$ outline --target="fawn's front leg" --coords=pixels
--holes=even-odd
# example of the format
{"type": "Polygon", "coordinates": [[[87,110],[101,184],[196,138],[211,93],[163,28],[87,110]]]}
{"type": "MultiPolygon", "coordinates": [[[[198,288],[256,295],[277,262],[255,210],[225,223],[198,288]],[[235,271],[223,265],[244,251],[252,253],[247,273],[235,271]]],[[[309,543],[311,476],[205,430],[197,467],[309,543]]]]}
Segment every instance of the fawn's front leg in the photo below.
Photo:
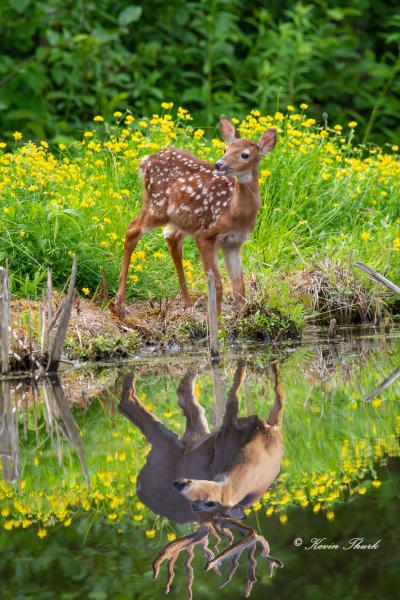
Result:
{"type": "Polygon", "coordinates": [[[241,254],[241,245],[237,245],[233,246],[222,246],[224,257],[224,259],[232,285],[234,298],[239,309],[243,309],[245,304],[245,290],[241,254]]]}
{"type": "Polygon", "coordinates": [[[198,235],[195,240],[199,250],[203,266],[206,276],[209,271],[212,271],[214,275],[216,292],[217,310],[218,315],[221,315],[222,287],[222,283],[217,261],[217,247],[216,238],[208,238],[198,235]]]}

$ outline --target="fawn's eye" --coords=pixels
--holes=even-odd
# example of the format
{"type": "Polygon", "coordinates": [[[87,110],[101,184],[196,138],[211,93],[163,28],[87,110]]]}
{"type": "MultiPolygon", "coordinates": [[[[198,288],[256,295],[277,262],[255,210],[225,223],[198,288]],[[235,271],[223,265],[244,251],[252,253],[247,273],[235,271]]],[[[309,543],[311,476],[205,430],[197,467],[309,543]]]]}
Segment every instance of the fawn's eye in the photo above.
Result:
{"type": "Polygon", "coordinates": [[[212,501],[208,501],[204,503],[205,506],[211,508],[215,506],[216,506],[216,502],[212,501]]]}
{"type": "Polygon", "coordinates": [[[241,154],[241,158],[246,159],[250,158],[249,157],[249,153],[246,152],[242,152],[241,154]]]}

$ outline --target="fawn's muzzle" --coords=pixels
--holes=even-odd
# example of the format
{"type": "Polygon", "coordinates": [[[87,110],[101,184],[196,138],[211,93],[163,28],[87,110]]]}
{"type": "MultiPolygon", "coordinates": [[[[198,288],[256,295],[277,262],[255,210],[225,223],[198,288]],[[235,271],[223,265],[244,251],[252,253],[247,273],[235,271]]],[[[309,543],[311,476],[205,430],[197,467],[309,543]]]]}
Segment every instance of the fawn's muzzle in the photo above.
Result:
{"type": "Polygon", "coordinates": [[[218,171],[222,172],[227,170],[227,166],[224,160],[218,160],[215,164],[215,169],[218,171]]]}
{"type": "Polygon", "coordinates": [[[191,482],[188,480],[181,479],[176,481],[175,481],[172,486],[174,491],[180,492],[191,482]]]}

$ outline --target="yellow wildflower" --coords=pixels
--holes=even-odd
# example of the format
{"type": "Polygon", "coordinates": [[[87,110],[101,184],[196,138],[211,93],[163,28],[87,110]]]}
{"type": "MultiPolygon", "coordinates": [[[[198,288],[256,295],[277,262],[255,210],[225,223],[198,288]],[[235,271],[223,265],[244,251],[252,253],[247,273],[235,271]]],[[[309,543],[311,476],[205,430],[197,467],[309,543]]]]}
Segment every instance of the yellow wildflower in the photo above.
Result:
{"type": "Polygon", "coordinates": [[[96,115],[93,120],[96,122],[104,122],[104,117],[100,115],[96,115]]]}
{"type": "Polygon", "coordinates": [[[171,532],[167,534],[167,540],[171,542],[176,540],[176,534],[172,532],[171,532]]]}
{"type": "Polygon", "coordinates": [[[23,137],[21,132],[18,131],[14,131],[16,132],[13,132],[12,136],[13,136],[15,141],[21,140],[22,138],[23,137]]]}
{"type": "Polygon", "coordinates": [[[300,105],[300,109],[304,110],[308,109],[308,104],[304,103],[303,103],[301,104],[300,105]]]}
{"type": "Polygon", "coordinates": [[[81,289],[83,290],[81,291],[85,294],[84,295],[88,296],[90,293],[90,289],[86,287],[85,287],[81,289]]]}
{"type": "Polygon", "coordinates": [[[368,241],[370,239],[370,235],[372,235],[368,232],[364,231],[362,232],[361,232],[360,236],[363,241],[368,241]]]}
{"type": "Polygon", "coordinates": [[[280,521],[282,525],[285,525],[287,523],[288,519],[287,515],[285,514],[284,514],[280,516],[280,521]]]}
{"type": "Polygon", "coordinates": [[[354,128],[359,124],[355,121],[350,121],[348,124],[349,127],[353,129],[354,128]]]}
{"type": "Polygon", "coordinates": [[[123,113],[119,111],[115,111],[113,114],[113,115],[115,118],[119,118],[123,116],[123,113]]]}

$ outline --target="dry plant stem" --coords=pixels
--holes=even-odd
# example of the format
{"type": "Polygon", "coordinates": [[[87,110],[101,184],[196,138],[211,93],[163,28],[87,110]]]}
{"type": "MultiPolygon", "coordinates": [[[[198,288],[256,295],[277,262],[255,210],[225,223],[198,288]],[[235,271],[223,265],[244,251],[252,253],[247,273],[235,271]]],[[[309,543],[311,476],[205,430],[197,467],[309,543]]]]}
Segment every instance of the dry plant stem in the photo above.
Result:
{"type": "Polygon", "coordinates": [[[0,326],[1,330],[0,334],[1,348],[2,372],[3,376],[7,374],[9,370],[9,330],[10,316],[9,293],[9,285],[7,272],[4,268],[0,268],[1,301],[1,313],[0,317],[1,319],[0,326]]]}
{"type": "Polygon", "coordinates": [[[223,524],[225,523],[246,533],[246,535],[236,542],[232,544],[206,565],[206,570],[218,568],[226,561],[229,561],[231,565],[226,578],[221,587],[225,586],[232,578],[239,565],[240,558],[244,551],[248,550],[249,565],[247,575],[247,583],[245,593],[245,598],[249,597],[253,586],[256,581],[255,571],[257,563],[255,556],[257,544],[260,544],[262,548],[261,556],[269,561],[269,572],[271,577],[275,567],[282,568],[283,564],[280,560],[270,555],[270,550],[268,542],[252,528],[247,526],[240,522],[226,517],[224,517],[219,521],[223,524]]]}
{"type": "Polygon", "coordinates": [[[75,286],[77,267],[77,260],[75,254],[74,256],[68,292],[62,304],[62,309],[61,307],[58,327],[53,339],[49,353],[49,357],[47,369],[48,372],[54,372],[58,370],[58,368],[65,339],[71,315],[72,307],[75,295],[75,286]]]}
{"type": "Polygon", "coordinates": [[[199,544],[208,560],[212,559],[214,555],[208,548],[208,537],[210,530],[209,524],[202,524],[197,531],[178,540],[172,542],[167,545],[156,558],[153,563],[153,576],[155,580],[158,577],[160,566],[166,559],[168,561],[167,568],[167,580],[165,592],[169,593],[171,585],[175,575],[174,569],[174,565],[179,555],[183,550],[187,550],[188,556],[185,562],[185,567],[187,575],[187,595],[190,600],[192,597],[192,587],[194,576],[191,564],[194,556],[194,547],[199,544]]]}

